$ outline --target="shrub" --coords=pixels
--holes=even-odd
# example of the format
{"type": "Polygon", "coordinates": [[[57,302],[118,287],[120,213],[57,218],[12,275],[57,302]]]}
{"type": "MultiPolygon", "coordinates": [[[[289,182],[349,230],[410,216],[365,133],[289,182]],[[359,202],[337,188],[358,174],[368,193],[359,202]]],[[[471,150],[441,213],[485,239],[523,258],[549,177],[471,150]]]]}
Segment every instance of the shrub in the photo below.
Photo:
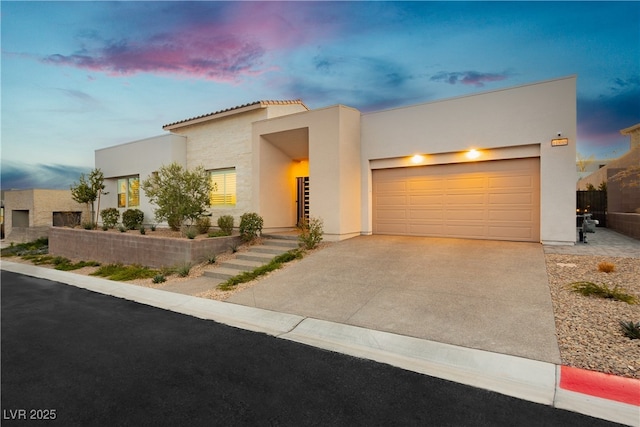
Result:
{"type": "Polygon", "coordinates": [[[119,231],[122,232],[126,232],[127,230],[127,229],[124,225],[120,225],[118,228],[119,231]]]}
{"type": "Polygon", "coordinates": [[[209,264],[215,264],[217,259],[217,256],[215,254],[208,256],[207,260],[209,264]]]}
{"type": "Polygon", "coordinates": [[[590,282],[582,281],[584,282],[575,282],[570,285],[573,290],[585,296],[593,296],[608,299],[612,299],[630,304],[636,304],[636,297],[621,290],[619,290],[617,286],[611,289],[604,284],[597,284],[590,282]]]}
{"type": "Polygon", "coordinates": [[[120,214],[117,208],[107,208],[102,210],[100,214],[102,219],[103,227],[111,228],[115,228],[119,220],[120,214]]]}
{"type": "Polygon", "coordinates": [[[189,239],[193,239],[195,238],[197,234],[195,229],[191,227],[187,227],[184,232],[185,236],[189,239]]]}
{"type": "Polygon", "coordinates": [[[158,271],[139,265],[134,265],[124,266],[121,264],[111,264],[102,266],[90,275],[104,277],[117,281],[123,281],[152,278],[158,274],[158,271]]]}
{"type": "Polygon", "coordinates": [[[231,249],[232,253],[236,253],[238,251],[239,247],[237,244],[233,244],[228,247],[231,249]]]}
{"type": "Polygon", "coordinates": [[[130,230],[134,230],[139,228],[142,224],[144,219],[144,214],[141,210],[137,209],[128,209],[123,212],[122,217],[122,222],[125,227],[130,230]]]}
{"type": "Polygon", "coordinates": [[[160,274],[159,274],[155,276],[154,276],[152,280],[153,284],[162,283],[166,281],[166,277],[164,275],[160,274]]]}
{"type": "Polygon", "coordinates": [[[298,238],[300,245],[305,247],[307,249],[313,249],[317,247],[319,243],[323,240],[323,223],[322,219],[312,217],[308,219],[304,218],[299,227],[301,232],[298,238]]]}
{"type": "Polygon", "coordinates": [[[198,231],[198,233],[202,234],[206,234],[211,226],[211,222],[209,217],[207,216],[201,216],[203,217],[199,217],[196,221],[196,227],[198,231]]]}
{"type": "Polygon", "coordinates": [[[614,271],[615,270],[615,266],[613,263],[605,262],[600,262],[598,265],[598,269],[600,272],[609,273],[614,271]]]}
{"type": "Polygon", "coordinates": [[[221,231],[227,235],[231,235],[233,230],[234,224],[234,220],[233,216],[229,215],[224,215],[220,217],[219,217],[217,221],[217,224],[221,231]]]}
{"type": "Polygon", "coordinates": [[[139,229],[140,233],[140,234],[144,235],[146,234],[146,230],[144,226],[145,225],[141,225],[139,229]]]}
{"type": "Polygon", "coordinates": [[[156,224],[152,224],[150,227],[151,231],[156,231],[156,224]]]}
{"type": "Polygon", "coordinates": [[[296,259],[300,259],[303,257],[303,253],[299,250],[291,250],[273,258],[269,263],[261,266],[251,271],[245,271],[237,275],[218,285],[218,289],[225,291],[233,289],[236,285],[248,282],[277,269],[281,268],[283,264],[296,259]]]}
{"type": "Polygon", "coordinates": [[[191,265],[187,263],[176,268],[175,270],[179,277],[187,277],[189,274],[191,267],[191,265]]]}
{"type": "Polygon", "coordinates": [[[623,334],[627,337],[631,339],[640,339],[640,322],[635,323],[632,321],[625,322],[620,320],[620,325],[622,329],[623,334]]]}
{"type": "Polygon", "coordinates": [[[256,213],[246,213],[241,216],[240,225],[240,233],[243,240],[248,241],[254,240],[256,238],[260,235],[263,225],[263,218],[256,213]]]}
{"type": "Polygon", "coordinates": [[[93,222],[89,221],[84,221],[86,222],[82,222],[82,228],[84,228],[86,230],[91,230],[95,228],[95,226],[93,222]]]}

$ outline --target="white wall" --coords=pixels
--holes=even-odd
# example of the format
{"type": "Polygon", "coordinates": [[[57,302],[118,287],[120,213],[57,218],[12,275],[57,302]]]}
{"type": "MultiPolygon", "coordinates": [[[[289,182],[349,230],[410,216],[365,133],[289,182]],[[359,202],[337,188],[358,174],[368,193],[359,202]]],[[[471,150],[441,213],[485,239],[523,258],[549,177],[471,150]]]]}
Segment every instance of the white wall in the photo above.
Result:
{"type": "MultiPolygon", "coordinates": [[[[139,175],[141,182],[146,179],[163,165],[168,165],[175,162],[186,168],[186,138],[180,135],[166,134],[102,149],[95,150],[95,167],[101,169],[105,177],[105,191],[109,193],[101,198],[100,210],[111,207],[117,208],[117,178],[135,175],[139,175]]],[[[147,224],[155,222],[154,210],[156,207],[150,204],[143,190],[140,190],[140,204],[138,208],[144,212],[144,222],[147,224]]],[[[118,208],[122,213],[127,208],[118,208]]]]}
{"type": "Polygon", "coordinates": [[[376,162],[399,166],[409,166],[409,156],[416,154],[424,155],[434,164],[465,160],[462,154],[470,149],[499,149],[495,153],[521,146],[526,152],[514,156],[535,156],[539,153],[541,160],[541,242],[546,243],[575,243],[575,196],[576,90],[576,76],[564,78],[413,106],[362,115],[362,160],[363,228],[365,234],[371,232],[371,168],[376,162]],[[567,146],[551,147],[551,141],[559,132],[570,140],[567,146]]]}

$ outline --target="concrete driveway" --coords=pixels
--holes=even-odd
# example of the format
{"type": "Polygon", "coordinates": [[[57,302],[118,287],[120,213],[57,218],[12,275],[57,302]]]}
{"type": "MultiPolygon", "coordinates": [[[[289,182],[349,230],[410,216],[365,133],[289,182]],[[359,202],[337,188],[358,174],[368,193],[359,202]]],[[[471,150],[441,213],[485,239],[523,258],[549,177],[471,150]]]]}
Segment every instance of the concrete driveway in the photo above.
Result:
{"type": "Polygon", "coordinates": [[[259,284],[230,298],[228,302],[400,334],[434,341],[554,363],[560,363],[560,358],[542,245],[533,243],[390,236],[362,236],[334,244],[262,279],[259,284]]]}

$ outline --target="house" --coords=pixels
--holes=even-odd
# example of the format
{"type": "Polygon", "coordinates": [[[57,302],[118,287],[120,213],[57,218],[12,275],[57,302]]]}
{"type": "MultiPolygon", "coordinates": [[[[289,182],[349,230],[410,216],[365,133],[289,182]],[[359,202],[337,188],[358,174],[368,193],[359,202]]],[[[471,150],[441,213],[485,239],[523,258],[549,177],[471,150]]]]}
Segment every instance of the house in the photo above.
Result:
{"type": "Polygon", "coordinates": [[[322,218],[326,240],[335,241],[359,235],[380,234],[430,236],[539,242],[550,244],[574,244],[575,234],[576,76],[558,79],[389,110],[367,113],[342,105],[310,110],[300,101],[260,101],[164,125],[168,134],[95,151],[95,166],[104,172],[107,195],[103,198],[102,207],[137,208],[143,210],[147,223],[152,221],[153,209],[138,185],[162,165],[176,162],[188,168],[202,166],[210,172],[214,190],[210,198],[213,224],[220,215],[239,216],[246,212],[258,212],[264,219],[264,231],[291,230],[304,215],[322,218]]]}
{"type": "Polygon", "coordinates": [[[579,190],[586,189],[589,184],[597,188],[603,182],[607,184],[607,227],[640,240],[640,123],[635,125],[621,130],[620,133],[630,137],[630,148],[628,152],[618,158],[611,161],[590,175],[578,181],[577,186],[579,190]]]}
{"type": "Polygon", "coordinates": [[[49,226],[72,226],[79,225],[83,221],[90,221],[90,213],[86,205],[75,202],[72,198],[70,190],[34,189],[25,190],[5,190],[3,198],[4,207],[3,211],[4,229],[7,241],[23,243],[48,236],[49,226]]]}

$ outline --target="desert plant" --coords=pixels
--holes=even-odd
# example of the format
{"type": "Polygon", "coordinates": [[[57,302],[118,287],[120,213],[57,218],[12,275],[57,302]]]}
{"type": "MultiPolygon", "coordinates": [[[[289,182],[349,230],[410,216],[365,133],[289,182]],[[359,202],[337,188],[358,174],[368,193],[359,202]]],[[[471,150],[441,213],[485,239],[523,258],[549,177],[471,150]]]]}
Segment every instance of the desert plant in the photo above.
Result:
{"type": "Polygon", "coordinates": [[[323,239],[323,222],[321,218],[310,217],[309,219],[303,218],[299,227],[300,231],[298,238],[300,245],[308,249],[315,249],[323,239]]]}
{"type": "Polygon", "coordinates": [[[277,269],[281,268],[283,264],[303,257],[303,253],[299,250],[295,249],[284,253],[273,258],[269,263],[256,268],[256,269],[249,271],[245,271],[236,276],[230,278],[226,281],[218,285],[218,289],[225,291],[233,289],[236,285],[250,281],[277,269]]]}
{"type": "Polygon", "coordinates": [[[159,274],[155,276],[154,276],[152,280],[153,284],[162,283],[166,281],[166,277],[164,275],[160,274],[159,274]]]}
{"type": "Polygon", "coordinates": [[[195,229],[191,227],[187,227],[186,229],[185,227],[184,235],[189,239],[193,239],[196,237],[197,233],[195,229]]]}
{"type": "Polygon", "coordinates": [[[100,214],[102,219],[103,227],[114,228],[117,224],[119,220],[120,214],[117,208],[107,208],[102,210],[100,214]]]}
{"type": "Polygon", "coordinates": [[[156,224],[151,224],[150,227],[151,231],[156,231],[156,226],[157,228],[156,224]]]}
{"type": "Polygon", "coordinates": [[[144,225],[141,225],[139,229],[139,231],[141,235],[145,235],[146,233],[146,229],[144,225]]]}
{"type": "Polygon", "coordinates": [[[109,227],[107,227],[107,226],[103,224],[102,226],[102,230],[104,231],[108,231],[109,227]]]}
{"type": "Polygon", "coordinates": [[[177,267],[175,270],[179,277],[187,277],[189,274],[191,267],[191,266],[188,262],[177,267]]]}
{"type": "Polygon", "coordinates": [[[213,254],[207,258],[208,263],[211,264],[215,264],[217,259],[217,255],[213,254]]]}
{"type": "Polygon", "coordinates": [[[636,304],[636,297],[621,290],[616,285],[612,290],[604,284],[597,284],[590,282],[583,281],[581,282],[577,282],[570,284],[572,290],[586,296],[593,296],[606,299],[611,299],[628,303],[629,304],[636,304]]]}
{"type": "Polygon", "coordinates": [[[600,272],[609,273],[614,271],[615,269],[615,265],[612,263],[603,261],[598,264],[598,269],[600,272]]]}
{"type": "Polygon", "coordinates": [[[125,231],[126,233],[127,229],[124,225],[119,225],[118,229],[119,231],[124,233],[125,231]]]}
{"type": "Polygon", "coordinates": [[[233,244],[229,245],[229,247],[232,253],[234,253],[238,252],[239,246],[238,244],[233,244]]]}
{"type": "Polygon", "coordinates": [[[217,223],[218,226],[222,232],[226,235],[231,235],[233,231],[234,223],[234,217],[230,215],[223,215],[218,218],[217,223]]]}
{"type": "Polygon", "coordinates": [[[158,271],[139,265],[133,265],[125,266],[121,264],[108,264],[101,267],[90,275],[96,276],[110,278],[108,279],[119,281],[127,281],[131,280],[152,278],[158,274],[158,271]]]}
{"type": "Polygon", "coordinates": [[[240,225],[240,233],[244,241],[251,241],[255,239],[260,235],[263,225],[263,218],[256,213],[246,213],[241,216],[240,225]]]}
{"type": "Polygon", "coordinates": [[[640,322],[635,323],[632,321],[625,322],[621,320],[619,323],[621,327],[623,334],[627,337],[631,339],[640,339],[640,322]]]}
{"type": "Polygon", "coordinates": [[[206,234],[211,226],[211,222],[209,217],[207,216],[200,216],[196,221],[196,227],[198,231],[198,233],[202,234],[206,234]]]}
{"type": "Polygon", "coordinates": [[[130,230],[134,230],[138,228],[142,225],[144,218],[144,214],[141,210],[137,209],[128,209],[123,212],[122,217],[122,223],[126,228],[130,230]]]}
{"type": "Polygon", "coordinates": [[[84,228],[86,230],[91,230],[95,228],[95,226],[93,222],[90,221],[86,221],[82,223],[82,228],[84,228]]]}

